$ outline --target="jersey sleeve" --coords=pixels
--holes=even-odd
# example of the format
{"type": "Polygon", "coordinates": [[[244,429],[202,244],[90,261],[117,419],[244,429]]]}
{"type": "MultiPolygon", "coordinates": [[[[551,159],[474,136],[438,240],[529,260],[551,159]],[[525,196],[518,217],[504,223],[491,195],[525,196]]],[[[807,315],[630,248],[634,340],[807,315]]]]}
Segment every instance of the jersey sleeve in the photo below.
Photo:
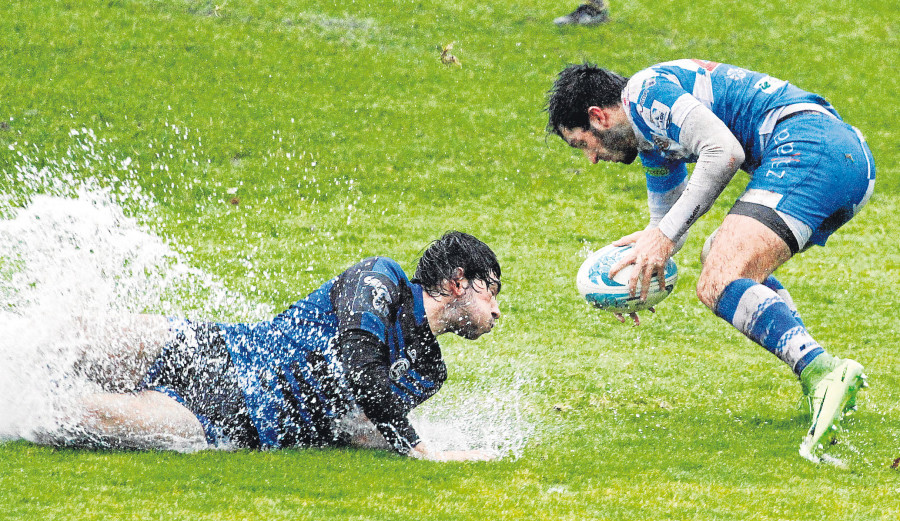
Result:
{"type": "Polygon", "coordinates": [[[672,161],[655,154],[641,152],[640,157],[645,170],[650,216],[650,227],[656,226],[678,199],[687,185],[687,169],[684,161],[672,161]]]}
{"type": "Polygon", "coordinates": [[[680,140],[680,133],[687,115],[695,108],[703,104],[689,93],[680,85],[661,76],[653,76],[644,80],[635,93],[631,97],[635,99],[630,104],[632,112],[632,118],[638,125],[647,140],[652,142],[665,151],[665,145],[660,140],[677,144],[680,140]]]}
{"type": "Polygon", "coordinates": [[[358,330],[371,334],[383,343],[387,343],[388,328],[396,315],[401,297],[398,277],[394,274],[391,263],[377,262],[368,269],[361,269],[343,274],[335,305],[338,322],[338,335],[354,330],[358,330]]]}
{"type": "MultiPolygon", "coordinates": [[[[702,104],[699,100],[689,93],[678,83],[663,73],[650,68],[636,74],[628,82],[623,92],[623,103],[639,141],[639,148],[664,160],[683,160],[688,163],[694,160],[690,152],[680,143],[682,126],[687,115],[702,104]]],[[[658,164],[653,167],[663,166],[658,164]]]]}
{"type": "Polygon", "coordinates": [[[359,406],[394,450],[401,454],[407,454],[420,440],[407,417],[410,407],[393,389],[390,374],[388,347],[372,334],[357,330],[352,330],[338,337],[342,359],[349,384],[359,406]]]}

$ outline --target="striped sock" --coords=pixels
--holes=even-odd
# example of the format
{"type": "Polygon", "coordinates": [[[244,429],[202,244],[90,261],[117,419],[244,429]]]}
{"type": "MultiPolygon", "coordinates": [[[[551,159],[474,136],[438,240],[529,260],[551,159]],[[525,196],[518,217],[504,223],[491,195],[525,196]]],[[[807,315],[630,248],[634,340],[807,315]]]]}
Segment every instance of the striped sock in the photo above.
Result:
{"type": "Polygon", "coordinates": [[[750,279],[737,279],[727,286],[720,297],[716,310],[717,315],[730,323],[749,338],[764,347],[790,366],[793,371],[799,376],[805,367],[824,350],[809,334],[803,324],[782,297],[767,285],[760,284],[750,279]]]}
{"type": "Polygon", "coordinates": [[[773,276],[769,276],[762,284],[774,291],[783,299],[795,318],[800,324],[805,326],[801,318],[798,310],[789,293],[779,281],[773,276]]]}

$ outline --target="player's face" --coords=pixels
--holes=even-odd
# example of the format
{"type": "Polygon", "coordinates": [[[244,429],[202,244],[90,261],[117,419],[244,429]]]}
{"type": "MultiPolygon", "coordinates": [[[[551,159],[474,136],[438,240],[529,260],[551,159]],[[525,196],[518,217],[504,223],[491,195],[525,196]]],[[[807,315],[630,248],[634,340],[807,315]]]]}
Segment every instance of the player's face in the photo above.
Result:
{"type": "Polygon", "coordinates": [[[588,160],[595,165],[600,161],[615,162],[630,164],[636,159],[638,152],[634,132],[627,120],[611,122],[607,124],[600,124],[592,116],[590,129],[569,129],[564,127],[560,129],[563,139],[572,147],[582,150],[588,160]]]}
{"type": "Polygon", "coordinates": [[[451,308],[448,322],[450,330],[460,336],[473,340],[491,331],[495,324],[496,320],[500,318],[500,312],[497,297],[499,287],[495,284],[488,284],[481,280],[468,281],[463,279],[460,284],[467,285],[463,293],[458,296],[451,308]]]}

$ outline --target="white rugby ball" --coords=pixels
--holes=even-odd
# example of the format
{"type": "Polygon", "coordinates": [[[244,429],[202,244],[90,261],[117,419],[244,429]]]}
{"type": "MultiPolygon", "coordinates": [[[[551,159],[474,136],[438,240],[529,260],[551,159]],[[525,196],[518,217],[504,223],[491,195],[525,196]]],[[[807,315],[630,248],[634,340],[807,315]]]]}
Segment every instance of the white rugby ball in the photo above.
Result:
{"type": "Polygon", "coordinates": [[[632,246],[617,246],[609,245],[588,256],[580,268],[576,278],[576,285],[582,296],[593,306],[616,313],[630,313],[644,310],[659,303],[671,293],[677,281],[677,267],[673,259],[668,260],[665,267],[665,289],[660,291],[658,278],[654,276],[651,280],[647,300],[640,301],[640,282],[634,297],[630,296],[628,289],[628,281],[635,266],[631,265],[618,272],[614,278],[609,278],[609,271],[625,254],[632,246]]]}

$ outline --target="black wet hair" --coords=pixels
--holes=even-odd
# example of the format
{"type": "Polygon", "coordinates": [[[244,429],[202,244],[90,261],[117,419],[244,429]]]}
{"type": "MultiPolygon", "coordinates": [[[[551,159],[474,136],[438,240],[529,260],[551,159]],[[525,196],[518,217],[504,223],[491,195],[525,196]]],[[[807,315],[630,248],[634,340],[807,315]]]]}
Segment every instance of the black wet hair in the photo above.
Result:
{"type": "Polygon", "coordinates": [[[561,128],[573,129],[589,129],[588,107],[594,106],[605,108],[621,103],[621,93],[629,79],[589,62],[584,63],[570,65],[560,72],[548,94],[546,110],[549,116],[547,132],[561,136],[561,128]]]}
{"type": "Polygon", "coordinates": [[[495,254],[485,243],[473,236],[459,231],[448,231],[441,238],[434,241],[425,249],[418,263],[412,282],[422,285],[423,289],[432,296],[447,295],[442,286],[444,282],[453,279],[457,268],[462,268],[464,277],[471,281],[480,280],[489,285],[496,284],[498,293],[501,285],[501,269],[495,254]]]}

